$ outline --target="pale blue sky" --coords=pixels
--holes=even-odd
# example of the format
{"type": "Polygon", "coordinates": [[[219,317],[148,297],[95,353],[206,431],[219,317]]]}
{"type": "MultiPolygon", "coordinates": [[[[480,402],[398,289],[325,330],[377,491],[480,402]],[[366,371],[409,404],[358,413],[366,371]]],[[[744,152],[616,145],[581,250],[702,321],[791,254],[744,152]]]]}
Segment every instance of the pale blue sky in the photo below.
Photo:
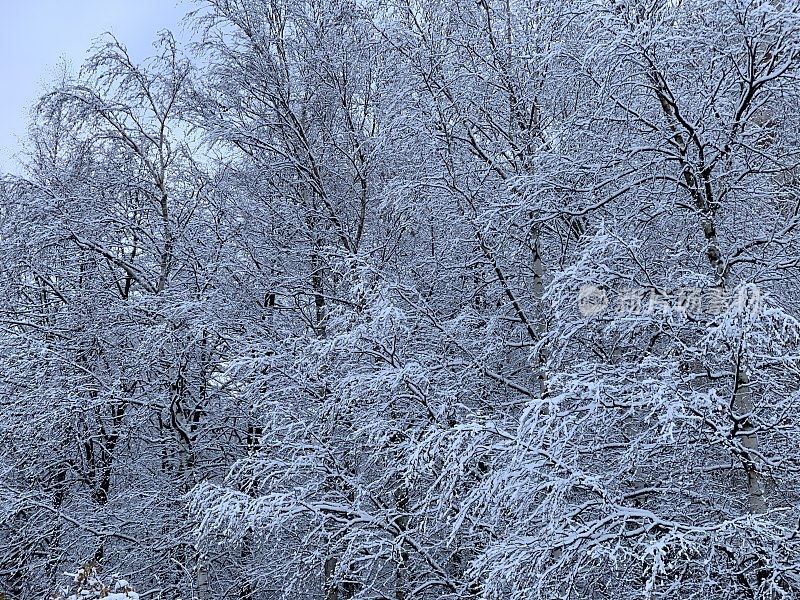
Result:
{"type": "Polygon", "coordinates": [[[0,170],[15,170],[14,162],[10,157],[18,150],[19,139],[25,136],[28,109],[43,89],[43,84],[53,77],[59,64],[66,60],[77,70],[93,41],[104,32],[111,31],[127,46],[135,59],[140,60],[149,54],[158,31],[165,29],[172,29],[180,39],[182,30],[181,17],[195,5],[175,0],[0,0],[0,170]]]}

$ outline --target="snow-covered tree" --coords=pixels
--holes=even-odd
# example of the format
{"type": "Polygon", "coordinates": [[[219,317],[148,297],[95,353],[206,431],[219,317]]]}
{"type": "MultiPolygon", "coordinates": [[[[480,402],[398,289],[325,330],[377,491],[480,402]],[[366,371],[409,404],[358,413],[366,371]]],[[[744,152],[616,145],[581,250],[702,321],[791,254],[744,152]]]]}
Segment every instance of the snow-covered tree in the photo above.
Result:
{"type": "Polygon", "coordinates": [[[795,0],[453,0],[198,0],[189,19],[197,34],[193,56],[182,53],[169,33],[159,37],[153,58],[138,65],[115,38],[98,45],[78,76],[64,75],[36,105],[24,176],[3,178],[0,192],[0,591],[15,600],[47,597],[71,565],[91,563],[62,596],[132,594],[125,583],[100,584],[103,564],[134,575],[143,597],[352,600],[603,598],[770,599],[800,595],[798,486],[800,179],[800,4],[795,0]]]}

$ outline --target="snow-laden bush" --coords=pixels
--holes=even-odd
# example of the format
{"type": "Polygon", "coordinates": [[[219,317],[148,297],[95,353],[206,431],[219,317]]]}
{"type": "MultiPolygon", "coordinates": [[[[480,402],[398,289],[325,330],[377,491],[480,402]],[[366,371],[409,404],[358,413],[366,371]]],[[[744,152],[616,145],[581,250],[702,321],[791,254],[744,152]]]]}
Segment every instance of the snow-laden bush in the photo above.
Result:
{"type": "Polygon", "coordinates": [[[111,575],[110,579],[106,580],[101,576],[101,570],[99,566],[93,563],[89,563],[73,574],[67,573],[66,575],[72,578],[72,584],[53,596],[53,600],[90,600],[94,599],[115,600],[139,600],[139,595],[132,588],[127,581],[123,579],[117,574],[111,575]]]}

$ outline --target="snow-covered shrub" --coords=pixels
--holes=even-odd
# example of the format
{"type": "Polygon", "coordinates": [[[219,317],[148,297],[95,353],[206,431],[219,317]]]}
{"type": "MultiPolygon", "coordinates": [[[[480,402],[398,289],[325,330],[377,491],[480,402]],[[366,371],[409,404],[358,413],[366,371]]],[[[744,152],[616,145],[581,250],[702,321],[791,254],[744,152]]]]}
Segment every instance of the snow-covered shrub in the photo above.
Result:
{"type": "Polygon", "coordinates": [[[89,563],[73,574],[67,573],[66,575],[73,578],[71,586],[63,589],[53,596],[53,600],[90,600],[94,599],[115,600],[139,600],[139,595],[132,588],[127,581],[121,578],[118,574],[114,574],[107,580],[101,576],[101,569],[96,563],[89,563]]]}

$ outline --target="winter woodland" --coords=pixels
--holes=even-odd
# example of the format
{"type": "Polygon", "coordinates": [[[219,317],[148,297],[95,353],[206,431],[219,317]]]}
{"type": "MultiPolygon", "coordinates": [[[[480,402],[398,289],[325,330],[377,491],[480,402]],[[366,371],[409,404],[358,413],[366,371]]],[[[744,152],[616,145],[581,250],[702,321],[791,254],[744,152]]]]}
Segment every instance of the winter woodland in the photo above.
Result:
{"type": "Polygon", "coordinates": [[[185,7],[195,43],[184,47],[164,31],[146,62],[133,60],[122,39],[100,39],[79,72],[63,74],[34,105],[22,172],[0,180],[0,595],[3,599],[94,598],[277,600],[791,599],[800,597],[800,0],[200,0],[185,7]]]}

